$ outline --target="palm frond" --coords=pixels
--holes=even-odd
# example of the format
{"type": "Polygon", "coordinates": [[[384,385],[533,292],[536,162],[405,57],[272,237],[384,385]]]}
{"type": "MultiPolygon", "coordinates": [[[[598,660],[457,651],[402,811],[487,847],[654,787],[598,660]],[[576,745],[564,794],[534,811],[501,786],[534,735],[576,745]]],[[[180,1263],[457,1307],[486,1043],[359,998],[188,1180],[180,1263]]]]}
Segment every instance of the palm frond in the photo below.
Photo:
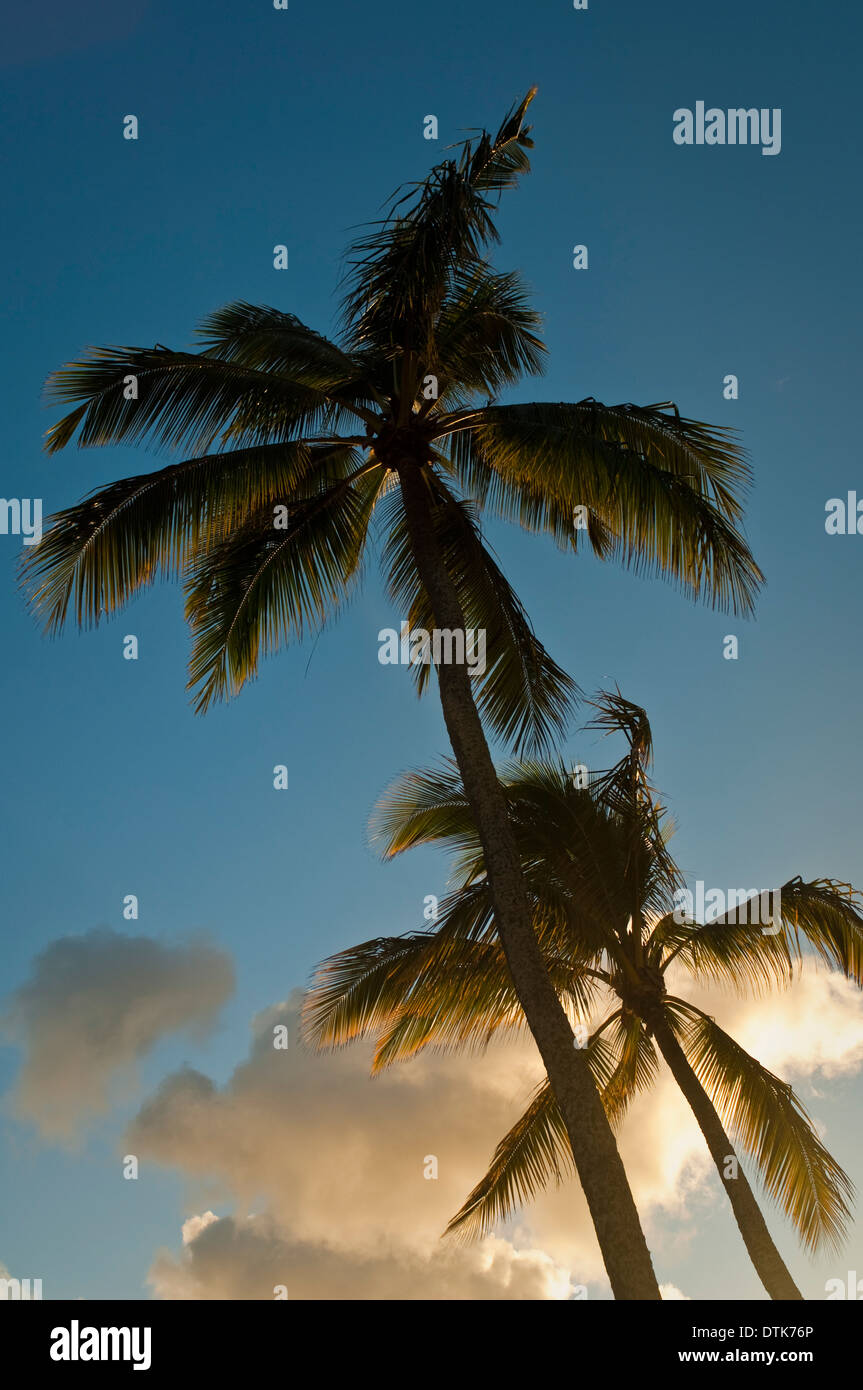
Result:
{"type": "Polygon", "coordinates": [[[668,998],[666,1012],[691,1065],[728,1129],[754,1160],[762,1186],[791,1221],[803,1246],[812,1254],[824,1245],[835,1251],[841,1247],[852,1215],[850,1205],[854,1190],[849,1178],[818,1138],[811,1120],[791,1087],[760,1064],[708,1016],[682,1000],[668,998]]]}
{"type": "Polygon", "coordinates": [[[525,125],[526,113],[538,90],[534,85],[520,101],[515,103],[505,115],[494,137],[484,132],[477,143],[467,142],[462,149],[461,166],[472,186],[483,193],[495,195],[515,186],[520,178],[529,171],[530,166],[527,151],[534,147],[530,134],[531,127],[525,125]]]}
{"type": "Polygon", "coordinates": [[[473,435],[473,449],[508,482],[540,488],[561,508],[583,507],[600,522],[599,553],[636,571],[665,577],[692,598],[705,598],[719,608],[748,613],[763,577],[737,527],[742,511],[742,495],[750,479],[745,456],[730,431],[666,413],[657,407],[605,406],[591,399],[575,403],[540,403],[489,407],[439,417],[437,441],[469,430],[473,435]]]}
{"type": "Polygon", "coordinates": [[[609,1017],[594,1035],[586,1054],[608,1118],[613,1127],[619,1126],[634,1099],[653,1084],[658,1074],[658,1059],[654,1045],[639,1017],[620,1009],[609,1017]],[[610,1037],[601,1036],[606,1027],[609,1031],[610,1037]]]}
{"type": "MultiPolygon", "coordinates": [[[[433,517],[443,562],[456,590],[467,630],[482,635],[486,654],[485,671],[474,671],[475,698],[479,712],[495,733],[516,751],[547,748],[567,725],[579,691],[574,681],[554,662],[536,636],[521,603],[485,545],[470,506],[455,499],[439,478],[429,477],[435,501],[433,517]]],[[[389,590],[394,600],[407,609],[411,627],[431,631],[436,625],[431,603],[418,577],[405,515],[400,509],[393,519],[384,548],[389,590]]],[[[427,687],[432,669],[430,662],[413,666],[413,673],[420,693],[427,687]]]]}
{"type": "Polygon", "coordinates": [[[557,1185],[575,1173],[565,1124],[550,1084],[547,1079],[538,1087],[528,1108],[496,1147],[489,1169],[448,1224],[445,1234],[457,1234],[463,1239],[475,1239],[487,1235],[497,1223],[507,1220],[519,1207],[528,1203],[552,1181],[557,1185]]]}
{"type": "Polygon", "coordinates": [[[317,630],[337,611],[359,579],[370,518],[384,480],[384,469],[372,462],[334,480],[329,463],[322,466],[317,490],[290,499],[288,530],[273,530],[273,508],[263,509],[217,545],[196,556],[188,574],[186,613],[193,635],[189,689],[197,687],[196,710],[204,711],[214,700],[230,698],[256,675],[261,654],[274,652],[291,637],[301,637],[307,626],[317,630]]]}
{"type": "Polygon", "coordinates": [[[378,1034],[388,1026],[403,1006],[406,989],[437,945],[436,934],[425,931],[397,937],[376,938],[331,955],[318,966],[302,1003],[302,1034],[305,1042],[316,1049],[337,1048],[362,1037],[378,1034]]]}
{"type": "MultiPolygon", "coordinates": [[[[303,1037],[315,1047],[337,1047],[370,1033],[377,1040],[373,1072],[427,1049],[444,1052],[454,1049],[483,1050],[497,1031],[520,1031],[526,1026],[500,944],[488,931],[476,932],[485,917],[481,895],[457,893],[442,903],[437,928],[396,938],[380,938],[335,954],[320,965],[303,1003],[303,1037]]],[[[578,1013],[589,1012],[597,989],[594,980],[567,961],[546,955],[551,977],[564,1002],[578,1013]]]]}
{"type": "Polygon", "coordinates": [[[665,914],[654,927],[650,941],[661,958],[661,969],[665,972],[676,959],[696,979],[734,989],[736,993],[759,995],[777,986],[784,987],[790,983],[793,973],[793,961],[784,932],[763,931],[760,924],[749,921],[750,910],[747,906],[746,912],[735,910],[704,924],[684,919],[682,908],[665,914]]]}
{"type": "Polygon", "coordinates": [[[661,951],[663,971],[676,959],[697,977],[729,986],[739,993],[760,993],[778,984],[783,987],[791,982],[795,966],[803,963],[809,948],[831,968],[837,968],[857,984],[863,984],[863,918],[859,912],[860,896],[850,885],[830,878],[805,881],[797,875],[776,891],[747,895],[740,889],[739,900],[728,912],[702,925],[685,919],[682,909],[667,913],[655,926],[652,940],[661,951]]]}
{"type": "Polygon", "coordinates": [[[524,373],[535,374],[541,371],[545,348],[537,333],[542,317],[530,307],[525,288],[518,273],[496,273],[485,261],[455,271],[451,288],[435,327],[433,354],[426,363],[427,371],[438,376],[438,397],[435,409],[440,410],[454,391],[461,400],[466,392],[483,392],[491,396],[504,386],[515,383],[524,373]]]}
{"type": "Polygon", "coordinates": [[[480,846],[479,837],[457,765],[453,759],[444,759],[429,769],[411,771],[403,774],[391,784],[377,802],[370,821],[370,835],[372,841],[388,859],[420,845],[444,842],[450,847],[475,852],[480,846]]]}
{"type": "MultiPolygon", "coordinates": [[[[451,933],[452,917],[446,917],[440,932],[435,934],[436,942],[410,979],[404,970],[399,978],[404,987],[403,1004],[380,1034],[374,1056],[373,1073],[416,1055],[421,1051],[482,1053],[497,1033],[520,1034],[528,1027],[499,940],[478,940],[451,933]]],[[[549,977],[566,1011],[577,1016],[589,1015],[597,994],[597,983],[588,972],[564,958],[552,954],[549,941],[538,932],[549,977]]]]}
{"type": "Polygon", "coordinates": [[[641,920],[648,911],[661,912],[674,892],[682,883],[682,876],[668,848],[674,828],[647,775],[653,761],[653,741],[651,727],[645,710],[617,692],[601,691],[591,703],[596,712],[584,727],[603,731],[603,735],[623,734],[629,750],[611,769],[593,774],[590,784],[591,795],[615,821],[627,843],[626,864],[622,872],[622,881],[628,885],[631,908],[641,920]]]}
{"type": "MultiPolygon", "coordinates": [[[[497,1145],[489,1169],[448,1224],[446,1234],[455,1233],[463,1239],[482,1238],[551,1184],[559,1185],[564,1178],[574,1176],[575,1171],[565,1124],[550,1084],[546,1078],[537,1089],[527,1110],[497,1145]]],[[[581,1054],[593,1075],[611,1123],[618,1124],[634,1095],[651,1084],[657,1069],[656,1051],[636,1020],[625,1019],[617,1011],[595,1032],[581,1054]],[[609,1027],[613,1030],[611,1042],[604,1034],[609,1027]]]]}
{"type": "Polygon", "coordinates": [[[103,615],[114,612],[158,576],[176,576],[182,573],[194,553],[215,543],[273,499],[288,497],[321,462],[351,447],[343,442],[320,445],[301,440],[205,455],[146,474],[125,478],[96,490],[82,502],[51,517],[41,543],[28,554],[21,567],[22,584],[29,592],[32,606],[51,633],[63,628],[70,607],[79,626],[97,625],[103,615]]]}
{"type": "Polygon", "coordinates": [[[84,357],[53,372],[45,386],[48,401],[77,405],[46,432],[45,449],[53,454],[76,438],[80,448],[147,442],[153,447],[202,456],[227,443],[244,446],[284,441],[317,432],[333,433],[357,411],[330,398],[323,390],[298,383],[271,370],[265,371],[206,355],[172,351],[166,348],[94,347],[84,357]],[[127,378],[134,377],[138,396],[127,399],[127,378]]]}
{"type": "Polygon", "coordinates": [[[621,695],[620,690],[612,691],[601,691],[589,703],[596,712],[585,725],[585,730],[600,730],[605,735],[620,733],[626,738],[632,757],[639,768],[646,771],[653,763],[653,737],[647,714],[644,709],[621,695]]]}
{"type": "Polygon", "coordinates": [[[294,315],[263,305],[256,305],[241,300],[230,303],[206,317],[195,332],[202,344],[203,354],[292,381],[297,385],[317,391],[349,407],[370,423],[377,419],[374,407],[379,401],[373,365],[365,356],[346,353],[336,344],[306,325],[294,315]]]}
{"type": "Polygon", "coordinates": [[[481,1053],[498,1031],[512,1033],[524,1030],[526,1023],[499,943],[448,937],[436,938],[425,959],[409,980],[402,977],[405,987],[401,1005],[378,1037],[372,1069],[375,1074],[393,1063],[409,1059],[425,1049],[439,1054],[454,1050],[481,1053]]]}
{"type": "Polygon", "coordinates": [[[798,875],[782,886],[781,893],[782,918],[788,934],[794,941],[797,958],[801,958],[801,936],[829,966],[836,968],[859,985],[863,985],[863,918],[860,913],[861,897],[850,885],[833,879],[804,880],[798,875]]]}
{"type": "MultiPolygon", "coordinates": [[[[549,535],[559,550],[577,552],[581,543],[586,542],[597,556],[604,559],[611,556],[615,537],[594,512],[577,516],[574,507],[528,477],[505,477],[486,462],[476,435],[470,428],[464,428],[443,436],[437,440],[439,454],[444,454],[465,496],[471,499],[487,514],[518,525],[529,533],[549,535]]],[[[442,399],[446,405],[457,395],[456,388],[451,388],[442,399]]],[[[482,410],[465,413],[481,418],[482,410]]]]}

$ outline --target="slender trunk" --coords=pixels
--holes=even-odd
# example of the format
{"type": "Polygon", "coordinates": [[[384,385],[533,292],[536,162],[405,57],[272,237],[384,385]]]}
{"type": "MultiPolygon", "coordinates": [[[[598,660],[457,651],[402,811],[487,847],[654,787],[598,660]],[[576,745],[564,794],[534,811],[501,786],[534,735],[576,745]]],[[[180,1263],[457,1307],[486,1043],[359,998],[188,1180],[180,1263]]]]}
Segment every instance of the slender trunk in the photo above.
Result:
{"type": "Polygon", "coordinates": [[[702,1132],[732,1207],[736,1221],[752,1262],[768,1294],[775,1300],[801,1300],[802,1296],[773,1241],[753,1192],[738,1162],[736,1177],[725,1177],[726,1159],[735,1156],[731,1142],[711,1101],[694,1072],[670,1026],[665,1020],[651,1018],[650,1023],[659,1048],[679,1087],[689,1104],[702,1132]]]}
{"type": "MultiPolygon", "coordinates": [[[[644,1234],[616,1143],[587,1063],[576,1049],[570,1024],[549,978],[534,931],[517,850],[504,797],[478,715],[466,665],[440,663],[437,670],[441,702],[448,733],[483,846],[497,929],[517,995],[540,1053],[566,1124],[576,1170],[585,1194],[615,1299],[655,1300],[661,1298],[644,1234]]],[[[444,565],[434,527],[430,492],[420,466],[408,462],[399,468],[406,518],[419,577],[429,597],[437,628],[464,630],[465,622],[458,596],[444,565]]]]}

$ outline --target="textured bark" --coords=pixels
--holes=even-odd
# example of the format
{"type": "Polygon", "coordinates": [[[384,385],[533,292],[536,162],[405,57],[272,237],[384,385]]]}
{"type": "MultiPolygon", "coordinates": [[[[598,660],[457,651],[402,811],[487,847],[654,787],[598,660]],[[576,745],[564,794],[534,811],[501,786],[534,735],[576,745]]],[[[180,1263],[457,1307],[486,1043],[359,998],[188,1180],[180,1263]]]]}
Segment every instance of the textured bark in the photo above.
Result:
{"type": "Polygon", "coordinates": [[[695,1074],[670,1026],[665,1020],[651,1018],[651,1024],[657,1044],[678,1085],[688,1102],[703,1134],[732,1207],[736,1221],[751,1260],[768,1294],[775,1300],[799,1300],[803,1298],[772,1239],[757,1201],[739,1163],[736,1178],[724,1177],[725,1160],[734,1154],[733,1146],[709,1097],[695,1074]]]}
{"type": "MultiPolygon", "coordinates": [[[[514,986],[564,1118],[576,1169],[588,1204],[615,1299],[658,1300],[660,1295],[651,1259],[617,1145],[588,1065],[576,1048],[570,1024],[550,980],[534,931],[517,849],[506,805],[475,703],[466,665],[442,664],[436,669],[446,727],[483,846],[496,924],[514,986]]],[[[437,628],[463,630],[466,625],[455,588],[444,565],[432,521],[432,499],[420,465],[408,462],[399,467],[406,518],[419,577],[428,595],[437,628]]]]}

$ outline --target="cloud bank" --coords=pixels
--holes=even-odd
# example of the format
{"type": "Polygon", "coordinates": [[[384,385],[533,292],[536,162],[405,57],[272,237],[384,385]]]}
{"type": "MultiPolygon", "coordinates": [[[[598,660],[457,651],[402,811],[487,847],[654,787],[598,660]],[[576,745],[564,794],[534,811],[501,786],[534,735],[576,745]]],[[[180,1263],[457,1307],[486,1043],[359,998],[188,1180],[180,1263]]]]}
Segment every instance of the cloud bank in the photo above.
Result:
{"type": "MultiPolygon", "coordinates": [[[[575,1180],[543,1193],[505,1227],[477,1244],[441,1240],[441,1232],[487,1166],[497,1141],[521,1113],[543,1072],[530,1040],[497,1044],[483,1056],[422,1056],[371,1080],[367,1046],[316,1056],[298,1042],[298,994],[254,1018],[250,1051],[222,1086],[191,1067],[173,1072],[143,1105],[124,1138],[125,1151],[181,1174],[188,1190],[181,1245],[155,1252],[148,1280],[157,1299],[271,1299],[283,1288],[291,1299],[573,1299],[611,1294],[584,1199],[575,1180]]],[[[169,947],[149,938],[96,931],[55,941],[35,960],[31,977],[11,998],[2,1023],[25,1052],[13,1106],[50,1141],[70,1141],[109,1108],[114,1090],[163,1036],[183,1030],[201,1031],[210,1025],[233,988],[232,964],[222,952],[201,939],[169,947]]],[[[687,996],[710,1012],[766,1065],[799,1086],[809,1106],[820,1085],[863,1067],[863,994],[826,970],[808,970],[791,990],[751,1002],[684,985],[687,996]]],[[[668,1267],[697,1239],[704,1210],[725,1201],[700,1133],[670,1077],[663,1071],[655,1087],[635,1104],[620,1134],[621,1149],[666,1298],[686,1298],[668,1277],[668,1267]]]]}
{"type": "MultiPolygon", "coordinates": [[[[126,1139],[130,1152],[180,1171],[187,1179],[190,1208],[215,1207],[187,1221],[180,1252],[158,1251],[149,1275],[156,1297],[176,1299],[269,1299],[280,1285],[294,1298],[573,1298],[587,1284],[592,1297],[610,1294],[582,1194],[574,1181],[545,1193],[507,1228],[479,1244],[464,1246],[438,1237],[485,1168],[497,1141],[520,1113],[542,1071],[531,1043],[498,1045],[482,1057],[421,1057],[370,1080],[364,1046],[316,1057],[296,1043],[297,997],[256,1017],[250,1054],[221,1088],[191,1068],[170,1075],[139,1113],[126,1139]],[[273,1048],[274,1028],[288,1026],[289,1049],[273,1048]],[[437,1179],[424,1178],[431,1157],[437,1160],[437,1179]]],[[[675,1258],[694,1236],[704,1203],[725,1202],[699,1130],[670,1078],[666,1075],[633,1109],[619,1140],[661,1281],[663,1261],[675,1258]]],[[[759,1001],[740,1001],[702,991],[697,998],[768,1065],[796,1080],[850,1074],[863,1063],[863,1001],[859,991],[823,971],[810,971],[788,992],[759,1001]]],[[[687,1297],[666,1280],[667,1297],[687,1297]]]]}

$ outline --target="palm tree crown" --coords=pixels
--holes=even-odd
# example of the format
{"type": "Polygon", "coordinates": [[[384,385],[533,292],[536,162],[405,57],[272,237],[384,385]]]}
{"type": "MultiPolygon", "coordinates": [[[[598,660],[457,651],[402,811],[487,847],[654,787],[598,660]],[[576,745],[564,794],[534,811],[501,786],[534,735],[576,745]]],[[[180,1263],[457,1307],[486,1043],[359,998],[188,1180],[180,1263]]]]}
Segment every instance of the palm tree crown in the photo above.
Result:
{"type": "MultiPolygon", "coordinates": [[[[199,329],[200,351],[123,347],[95,348],[48,379],[49,399],[74,407],[47,432],[47,450],[138,442],[186,455],[180,463],[113,482],[55,517],[41,545],[27,558],[25,582],[50,631],[60,630],[71,613],[80,625],[96,624],[161,574],[182,577],[193,640],[189,677],[198,710],[237,692],[257,671],[261,655],[329,619],[362,574],[373,516],[381,522],[383,560],[390,593],[416,627],[434,627],[428,596],[417,576],[401,496],[399,467],[412,460],[423,467],[438,542],[469,627],[485,630],[491,659],[477,684],[478,708],[492,730],[516,748],[543,748],[565,723],[577,687],[547,654],[481,535],[480,513],[509,518],[574,550],[582,539],[599,555],[662,574],[693,596],[748,612],[761,576],[738,530],[749,466],[730,432],[683,418],[668,406],[606,406],[591,398],[572,403],[495,404],[498,392],[542,368],[545,351],[520,275],[493,270],[484,253],[495,239],[495,198],[528,168],[529,128],[523,122],[533,91],[505,117],[497,133],[468,141],[416,188],[394,198],[388,216],[356,242],[348,254],[340,343],[333,342],[281,310],[237,301],[208,316],[199,329]],[[576,506],[586,509],[586,530],[573,517],[576,506]]],[[[429,682],[428,664],[413,669],[420,689],[429,682]]]]}
{"type": "MultiPolygon", "coordinates": [[[[508,764],[501,774],[538,935],[551,979],[573,1020],[607,1012],[585,1041],[584,1051],[612,1123],[619,1123],[633,1098],[655,1080],[659,1068],[655,1041],[707,1130],[713,1123],[725,1170],[733,1150],[718,1116],[753,1161],[766,1192],[779,1203],[806,1248],[837,1247],[844,1237],[852,1188],[846,1174],[827,1151],[793,1090],[753,1058],[701,1008],[667,988],[668,969],[745,993],[788,984],[806,955],[815,955],[863,985],[863,924],[853,890],[837,881],[790,879],[773,900],[782,919],[765,924],[742,909],[700,925],[674,906],[683,879],[668,849],[673,827],[648,778],[653,746],[646,713],[617,694],[602,694],[591,727],[624,733],[628,751],[619,762],[581,787],[560,762],[534,761],[508,764]]],[[[374,831],[389,856],[421,844],[444,844],[456,853],[453,886],[434,930],[363,942],[324,961],[305,1000],[305,1034],[315,1046],[337,1046],[364,1035],[375,1037],[375,1071],[427,1049],[484,1048],[493,1036],[525,1025],[496,934],[482,845],[457,770],[448,764],[402,777],[377,808],[374,831]]],[[[490,1167],[450,1224],[450,1231],[482,1235],[546,1185],[572,1171],[565,1130],[552,1088],[545,1080],[526,1111],[498,1146],[490,1167]]],[[[766,1243],[766,1228],[752,1237],[738,1177],[725,1182],[747,1243],[766,1243]]]]}

